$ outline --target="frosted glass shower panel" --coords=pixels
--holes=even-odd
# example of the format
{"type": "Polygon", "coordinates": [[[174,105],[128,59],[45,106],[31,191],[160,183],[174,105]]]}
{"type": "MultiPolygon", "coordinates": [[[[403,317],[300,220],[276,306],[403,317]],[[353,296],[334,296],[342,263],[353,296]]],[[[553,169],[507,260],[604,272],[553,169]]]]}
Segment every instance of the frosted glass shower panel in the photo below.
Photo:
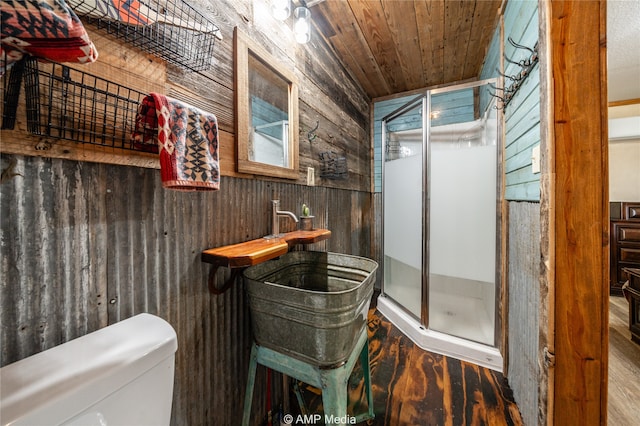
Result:
{"type": "Polygon", "coordinates": [[[443,111],[437,126],[433,119],[429,141],[429,315],[429,328],[444,333],[493,346],[495,317],[497,172],[497,131],[495,109],[478,100],[482,89],[472,88],[440,95],[448,100],[448,104],[433,102],[433,109],[443,111]]]}
{"type": "Polygon", "coordinates": [[[385,162],[385,184],[394,189],[385,193],[385,216],[384,227],[390,238],[385,240],[385,254],[399,260],[416,269],[421,269],[422,258],[422,162],[421,147],[417,147],[418,154],[385,162]]]}
{"type": "Polygon", "coordinates": [[[401,304],[416,317],[420,318],[422,297],[423,231],[423,166],[422,129],[408,129],[411,115],[416,113],[415,109],[387,123],[384,178],[384,290],[386,294],[401,304]],[[399,128],[404,130],[392,131],[399,128]]]}
{"type": "Polygon", "coordinates": [[[435,274],[453,276],[487,282],[493,282],[495,278],[496,208],[496,146],[481,146],[452,149],[442,144],[431,144],[431,178],[434,183],[430,189],[430,215],[431,219],[430,238],[430,273],[435,274]]]}

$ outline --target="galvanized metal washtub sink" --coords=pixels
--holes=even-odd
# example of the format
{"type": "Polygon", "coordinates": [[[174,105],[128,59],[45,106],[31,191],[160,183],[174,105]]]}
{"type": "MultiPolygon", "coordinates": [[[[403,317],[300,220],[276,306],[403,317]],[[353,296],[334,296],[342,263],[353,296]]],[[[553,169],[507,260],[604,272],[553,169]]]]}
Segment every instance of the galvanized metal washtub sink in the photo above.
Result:
{"type": "Polygon", "coordinates": [[[333,367],[344,363],[349,357],[360,334],[366,325],[368,311],[373,292],[373,286],[378,265],[375,261],[363,257],[327,252],[297,251],[287,253],[279,258],[249,267],[244,272],[254,335],[257,344],[319,367],[333,367]]]}

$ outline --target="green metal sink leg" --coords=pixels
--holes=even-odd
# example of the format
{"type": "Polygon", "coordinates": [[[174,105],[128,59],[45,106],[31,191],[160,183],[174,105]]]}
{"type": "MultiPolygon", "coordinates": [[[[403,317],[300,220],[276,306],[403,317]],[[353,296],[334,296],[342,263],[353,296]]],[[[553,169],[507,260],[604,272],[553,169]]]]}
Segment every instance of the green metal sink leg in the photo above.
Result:
{"type": "MultiPolygon", "coordinates": [[[[249,424],[257,364],[260,364],[318,388],[322,389],[322,395],[325,419],[344,420],[348,422],[347,415],[347,383],[356,361],[360,358],[364,374],[365,387],[367,395],[368,412],[355,417],[357,422],[374,418],[374,414],[369,361],[367,330],[364,328],[361,333],[352,353],[346,363],[336,368],[330,369],[323,369],[311,364],[258,345],[254,343],[252,347],[244,405],[242,426],[249,426],[249,424]]],[[[343,423],[333,423],[335,425],[343,423]]]]}

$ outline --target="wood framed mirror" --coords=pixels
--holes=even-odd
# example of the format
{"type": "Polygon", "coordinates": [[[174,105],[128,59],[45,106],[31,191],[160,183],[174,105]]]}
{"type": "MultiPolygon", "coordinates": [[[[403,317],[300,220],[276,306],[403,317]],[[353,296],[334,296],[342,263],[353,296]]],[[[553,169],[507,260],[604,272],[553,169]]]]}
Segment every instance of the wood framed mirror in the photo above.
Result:
{"type": "Polygon", "coordinates": [[[298,154],[298,88],[294,72],[287,69],[269,53],[236,27],[234,31],[235,71],[235,114],[237,149],[237,166],[238,172],[292,179],[299,179],[298,154]]]}

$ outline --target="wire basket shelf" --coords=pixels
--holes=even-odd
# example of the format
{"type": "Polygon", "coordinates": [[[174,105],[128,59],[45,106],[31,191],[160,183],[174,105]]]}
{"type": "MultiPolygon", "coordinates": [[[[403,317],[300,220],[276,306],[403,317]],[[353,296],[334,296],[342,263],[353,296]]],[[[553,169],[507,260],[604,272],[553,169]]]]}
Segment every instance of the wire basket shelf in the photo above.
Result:
{"type": "MultiPolygon", "coordinates": [[[[157,152],[157,146],[135,147],[131,139],[139,104],[147,94],[96,76],[56,63],[40,63],[33,59],[28,59],[25,67],[24,82],[26,101],[27,128],[30,133],[56,139],[62,139],[108,147],[149,152],[157,152]]],[[[158,129],[144,129],[152,134],[158,129]]]]}
{"type": "Polygon", "coordinates": [[[179,0],[147,0],[131,2],[123,2],[112,0],[68,0],[75,13],[86,21],[142,50],[159,57],[170,63],[195,71],[205,70],[210,67],[216,39],[222,39],[220,28],[186,2],[179,0]]]}

